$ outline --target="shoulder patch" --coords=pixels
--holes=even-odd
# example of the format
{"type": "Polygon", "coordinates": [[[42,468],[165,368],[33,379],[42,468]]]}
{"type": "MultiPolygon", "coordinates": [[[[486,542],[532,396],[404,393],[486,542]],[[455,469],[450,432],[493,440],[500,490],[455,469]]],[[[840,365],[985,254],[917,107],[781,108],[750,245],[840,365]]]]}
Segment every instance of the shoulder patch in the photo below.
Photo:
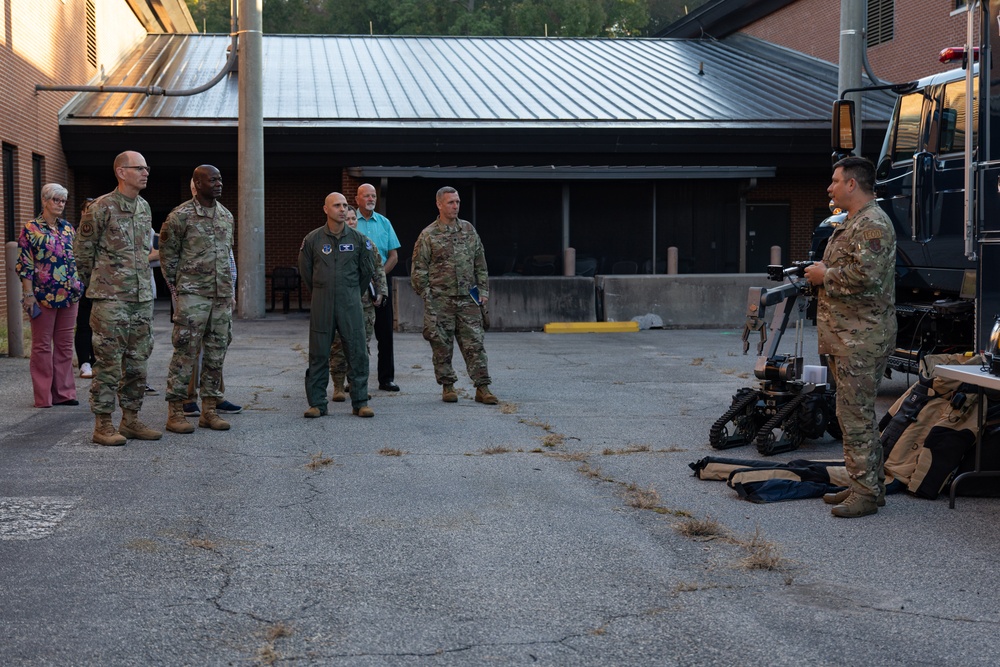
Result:
{"type": "Polygon", "coordinates": [[[883,234],[882,230],[876,229],[872,229],[863,231],[863,238],[869,241],[883,238],[883,234]]]}

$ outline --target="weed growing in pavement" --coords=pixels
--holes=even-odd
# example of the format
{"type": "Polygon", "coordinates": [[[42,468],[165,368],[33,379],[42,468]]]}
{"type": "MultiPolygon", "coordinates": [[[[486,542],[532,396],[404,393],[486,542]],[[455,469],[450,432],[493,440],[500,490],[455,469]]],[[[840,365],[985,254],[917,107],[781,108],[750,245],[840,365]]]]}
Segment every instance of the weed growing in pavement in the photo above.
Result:
{"type": "Polygon", "coordinates": [[[788,565],[790,561],[781,556],[779,547],[774,543],[764,539],[761,535],[759,525],[749,540],[736,540],[736,544],[743,547],[749,554],[739,562],[742,567],[752,570],[766,570],[770,571],[779,570],[788,565]]]}
{"type": "Polygon", "coordinates": [[[693,358],[690,365],[695,366],[699,366],[703,364],[704,360],[704,358],[698,357],[697,358],[693,358]]]}
{"type": "Polygon", "coordinates": [[[311,470],[316,470],[333,464],[333,459],[330,457],[324,457],[322,452],[313,455],[309,463],[306,464],[306,467],[311,470]]]}
{"type": "Polygon", "coordinates": [[[552,427],[549,423],[526,419],[523,418],[518,421],[529,426],[533,426],[538,427],[548,432],[551,431],[552,427]]]}
{"type": "Polygon", "coordinates": [[[580,452],[569,452],[551,451],[545,452],[541,450],[536,450],[544,455],[558,460],[571,461],[585,461],[589,455],[588,453],[580,452]]]}
{"type": "Polygon", "coordinates": [[[217,546],[215,543],[208,539],[202,538],[192,538],[188,540],[188,545],[197,548],[209,551],[215,551],[217,546]]]}
{"type": "Polygon", "coordinates": [[[657,510],[663,510],[659,493],[653,488],[644,489],[634,484],[630,484],[625,487],[625,493],[626,503],[630,506],[638,509],[657,510]]]}
{"type": "Polygon", "coordinates": [[[542,438],[542,442],[543,446],[553,448],[558,446],[564,444],[565,438],[564,434],[554,433],[550,433],[542,438]]]}
{"type": "Polygon", "coordinates": [[[642,444],[644,445],[633,445],[620,449],[605,448],[601,453],[606,456],[615,455],[625,455],[643,452],[647,452],[651,451],[651,446],[642,444]]]}
{"type": "Polygon", "coordinates": [[[274,646],[275,641],[281,638],[291,636],[292,632],[291,628],[281,621],[268,627],[265,632],[265,639],[267,643],[258,649],[256,658],[257,664],[268,665],[273,665],[281,659],[280,655],[276,650],[274,646]]]}
{"type": "Polygon", "coordinates": [[[727,532],[717,520],[710,517],[702,519],[691,518],[673,526],[680,534],[690,538],[712,539],[726,536],[727,532]]]}
{"type": "Polygon", "coordinates": [[[377,451],[378,455],[387,456],[394,456],[396,457],[403,456],[406,452],[402,450],[394,448],[385,447],[377,451]]]}
{"type": "Polygon", "coordinates": [[[481,454],[484,455],[504,454],[511,452],[508,448],[501,446],[495,446],[481,450],[481,454]]]}
{"type": "Polygon", "coordinates": [[[506,401],[500,401],[500,412],[503,414],[516,414],[519,406],[515,403],[506,401]]]}

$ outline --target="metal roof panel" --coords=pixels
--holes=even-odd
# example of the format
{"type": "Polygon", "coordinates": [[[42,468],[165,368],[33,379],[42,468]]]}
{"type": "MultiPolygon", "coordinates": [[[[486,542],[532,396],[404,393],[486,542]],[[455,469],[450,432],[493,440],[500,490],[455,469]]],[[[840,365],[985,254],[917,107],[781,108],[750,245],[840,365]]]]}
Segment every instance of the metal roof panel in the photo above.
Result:
{"type": "MultiPolygon", "coordinates": [[[[264,35],[264,125],[443,126],[476,123],[531,126],[577,124],[661,124],[667,127],[717,123],[721,126],[828,121],[831,103],[836,97],[836,68],[832,65],[740,35],[721,41],[672,39],[562,39],[550,38],[264,35]]],[[[157,121],[169,123],[236,122],[238,87],[235,71],[207,92],[185,97],[81,92],[63,109],[66,124],[157,121]]],[[[104,81],[106,85],[159,86],[169,90],[190,89],[210,79],[226,62],[228,35],[152,35],[104,81]]],[[[865,104],[865,120],[887,120],[891,109],[891,97],[879,94],[865,104]]]]}

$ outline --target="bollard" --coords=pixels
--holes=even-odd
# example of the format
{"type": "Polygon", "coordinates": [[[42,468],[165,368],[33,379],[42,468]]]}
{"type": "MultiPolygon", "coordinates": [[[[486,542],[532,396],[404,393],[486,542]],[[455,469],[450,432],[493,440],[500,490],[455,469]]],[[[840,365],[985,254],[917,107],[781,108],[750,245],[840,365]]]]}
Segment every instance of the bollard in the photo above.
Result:
{"type": "Polygon", "coordinates": [[[677,275],[678,271],[678,248],[676,247],[672,246],[667,248],[667,275],[677,275]]]}
{"type": "Polygon", "coordinates": [[[567,247],[564,251],[563,264],[563,275],[571,277],[576,275],[576,255],[575,248],[571,247],[567,247]]]}
{"type": "Polygon", "coordinates": [[[770,251],[770,264],[775,265],[782,265],[781,254],[781,247],[776,245],[777,246],[771,246],[770,251]]]}
{"type": "Polygon", "coordinates": [[[10,241],[5,244],[6,277],[7,297],[7,320],[8,356],[19,358],[24,356],[23,333],[23,318],[21,306],[22,290],[21,280],[16,271],[15,267],[19,254],[18,242],[10,241]]]}

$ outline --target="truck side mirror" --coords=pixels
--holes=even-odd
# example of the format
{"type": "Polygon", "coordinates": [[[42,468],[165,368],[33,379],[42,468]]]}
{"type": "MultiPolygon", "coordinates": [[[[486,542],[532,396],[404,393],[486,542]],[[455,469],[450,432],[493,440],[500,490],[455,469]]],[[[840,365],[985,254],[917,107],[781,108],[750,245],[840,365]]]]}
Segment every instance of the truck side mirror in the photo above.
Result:
{"type": "Polygon", "coordinates": [[[854,133],[855,107],[853,100],[836,100],[833,105],[832,124],[832,143],[835,154],[852,153],[856,145],[854,133]]]}

